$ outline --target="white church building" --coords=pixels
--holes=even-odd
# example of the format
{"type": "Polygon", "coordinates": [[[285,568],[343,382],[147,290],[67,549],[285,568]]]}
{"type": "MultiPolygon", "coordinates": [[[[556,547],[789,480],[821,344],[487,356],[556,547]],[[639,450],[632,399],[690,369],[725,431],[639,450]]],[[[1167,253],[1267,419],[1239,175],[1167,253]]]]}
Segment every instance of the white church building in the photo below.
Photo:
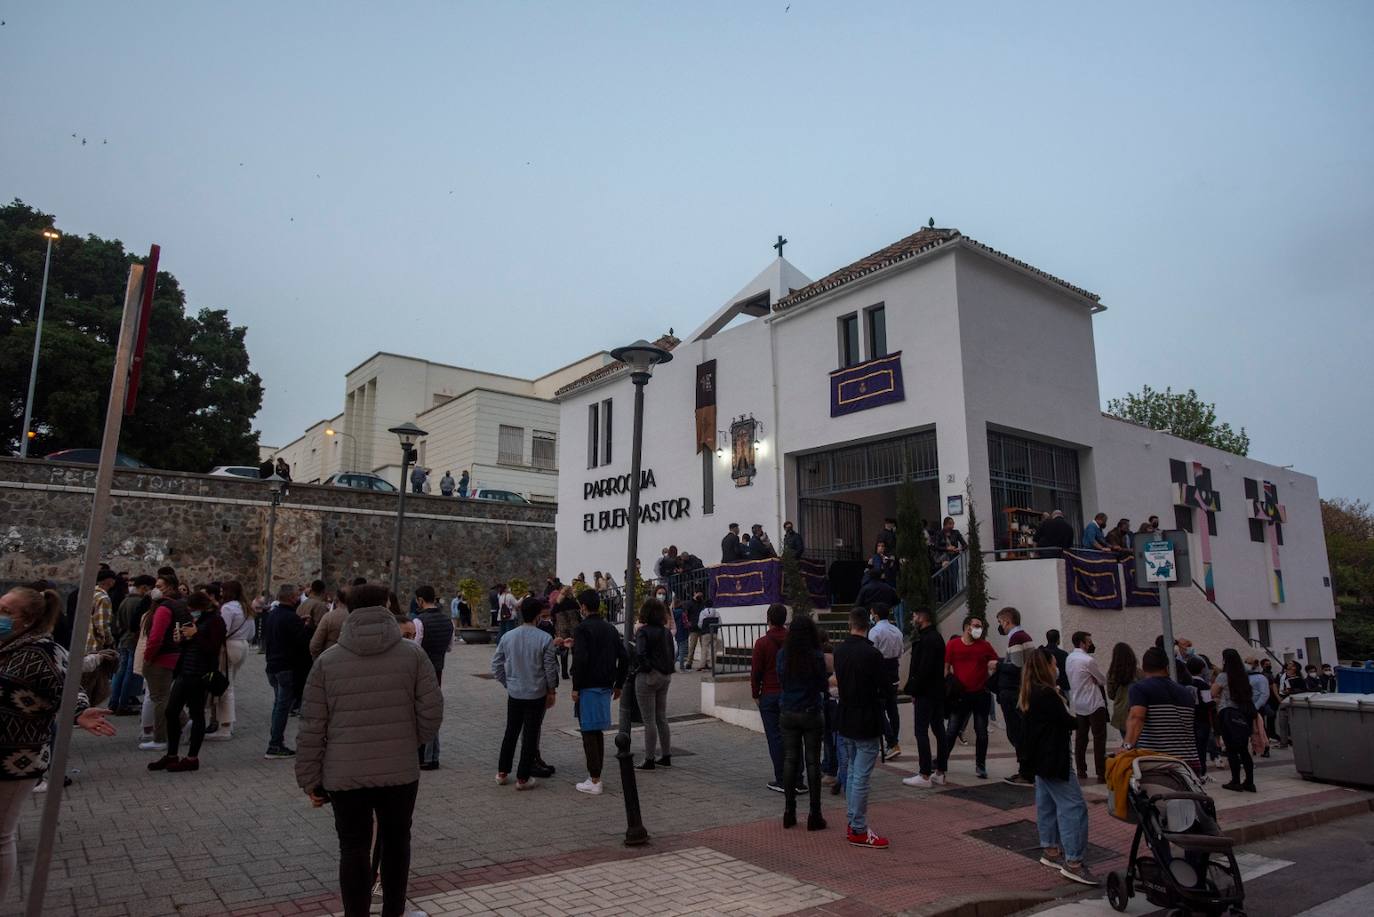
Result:
{"type": "MultiPolygon", "coordinates": [[[[639,556],[646,572],[668,544],[690,551],[712,566],[729,523],[761,524],[780,549],[783,520],[792,520],[806,541],[806,555],[832,563],[867,559],[884,518],[896,516],[896,487],[907,477],[917,482],[921,514],[936,526],[948,514],[965,529],[969,498],[977,502],[988,559],[991,606],[1017,605],[1037,640],[1047,628],[1095,630],[1099,647],[1111,637],[1141,645],[1159,631],[1157,607],[1102,611],[1066,605],[1063,560],[1016,558],[1015,550],[1040,513],[1060,508],[1078,531],[1098,511],[1136,525],[1156,514],[1164,527],[1188,529],[1195,575],[1210,555],[1214,603],[1197,586],[1173,590],[1178,632],[1210,646],[1262,644],[1281,657],[1334,661],[1333,601],[1315,477],[1140,427],[1101,412],[1092,318],[1105,309],[1096,295],[952,230],[932,226],[812,282],[780,255],[691,334],[660,339],[673,358],[656,369],[646,389],[642,469],[653,479],[644,492],[639,556]],[[701,430],[696,402],[702,377],[714,395],[716,422],[701,430]]],[[[633,390],[625,365],[609,362],[559,388],[558,572],[563,579],[607,569],[623,582],[633,390]]],[[[762,620],[762,609],[736,609],[738,620],[762,620]]]]}

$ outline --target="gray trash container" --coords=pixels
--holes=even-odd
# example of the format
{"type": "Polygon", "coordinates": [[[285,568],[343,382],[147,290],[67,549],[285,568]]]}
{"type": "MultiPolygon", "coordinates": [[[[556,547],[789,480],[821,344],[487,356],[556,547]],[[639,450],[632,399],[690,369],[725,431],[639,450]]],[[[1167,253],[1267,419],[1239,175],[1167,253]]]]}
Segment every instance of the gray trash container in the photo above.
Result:
{"type": "Polygon", "coordinates": [[[1374,694],[1315,694],[1297,695],[1285,701],[1290,707],[1291,731],[1296,769],[1305,778],[1374,787],[1374,770],[1369,765],[1374,759],[1374,694]]]}

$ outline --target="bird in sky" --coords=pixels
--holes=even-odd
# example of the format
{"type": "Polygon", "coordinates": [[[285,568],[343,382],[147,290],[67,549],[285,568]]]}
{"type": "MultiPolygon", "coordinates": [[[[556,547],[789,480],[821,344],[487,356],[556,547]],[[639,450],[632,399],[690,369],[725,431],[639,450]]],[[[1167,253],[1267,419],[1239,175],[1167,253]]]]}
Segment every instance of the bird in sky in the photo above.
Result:
{"type": "Polygon", "coordinates": [[[83,145],[87,145],[87,139],[83,137],[81,140],[81,144],[83,145]]]}

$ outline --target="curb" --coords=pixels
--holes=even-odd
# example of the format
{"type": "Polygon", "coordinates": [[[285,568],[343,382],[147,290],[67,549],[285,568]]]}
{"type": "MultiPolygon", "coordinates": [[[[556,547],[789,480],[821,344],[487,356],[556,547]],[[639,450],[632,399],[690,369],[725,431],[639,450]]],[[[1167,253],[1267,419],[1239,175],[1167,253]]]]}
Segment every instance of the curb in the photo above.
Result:
{"type": "Polygon", "coordinates": [[[1299,830],[1317,826],[1348,817],[1374,811],[1374,797],[1366,797],[1349,801],[1337,802],[1314,809],[1273,817],[1257,819],[1225,829],[1224,833],[1240,846],[1299,830]]]}
{"type": "Polygon", "coordinates": [[[904,917],[1003,917],[1064,899],[1051,893],[1039,893],[1021,892],[990,896],[968,895],[952,897],[916,909],[899,912],[904,917]]]}

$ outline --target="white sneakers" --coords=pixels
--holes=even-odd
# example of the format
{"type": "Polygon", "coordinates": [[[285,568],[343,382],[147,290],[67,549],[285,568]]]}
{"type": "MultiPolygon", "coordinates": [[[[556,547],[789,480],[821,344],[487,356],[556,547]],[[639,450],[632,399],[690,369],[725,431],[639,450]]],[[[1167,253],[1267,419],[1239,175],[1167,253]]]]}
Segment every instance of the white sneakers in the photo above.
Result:
{"type": "Polygon", "coordinates": [[[935,772],[929,778],[918,773],[903,779],[902,782],[905,786],[920,788],[928,788],[945,784],[945,774],[942,772],[935,772]]]}
{"type": "Polygon", "coordinates": [[[154,740],[145,740],[138,745],[139,750],[152,751],[164,751],[168,748],[166,742],[158,742],[154,740]]]}
{"type": "Polygon", "coordinates": [[[498,773],[495,778],[495,781],[497,784],[502,786],[507,785],[508,781],[508,775],[504,773],[498,773]]]}
{"type": "Polygon", "coordinates": [[[539,785],[537,778],[531,777],[524,781],[517,780],[516,786],[516,790],[519,791],[531,790],[535,788],[539,785]]]}
{"type": "Polygon", "coordinates": [[[222,727],[213,733],[207,733],[204,737],[204,741],[227,741],[231,739],[233,734],[231,729],[227,729],[222,727]]]}
{"type": "Polygon", "coordinates": [[[576,784],[575,789],[580,792],[590,795],[601,795],[604,790],[600,781],[593,781],[589,778],[576,784]]]}

